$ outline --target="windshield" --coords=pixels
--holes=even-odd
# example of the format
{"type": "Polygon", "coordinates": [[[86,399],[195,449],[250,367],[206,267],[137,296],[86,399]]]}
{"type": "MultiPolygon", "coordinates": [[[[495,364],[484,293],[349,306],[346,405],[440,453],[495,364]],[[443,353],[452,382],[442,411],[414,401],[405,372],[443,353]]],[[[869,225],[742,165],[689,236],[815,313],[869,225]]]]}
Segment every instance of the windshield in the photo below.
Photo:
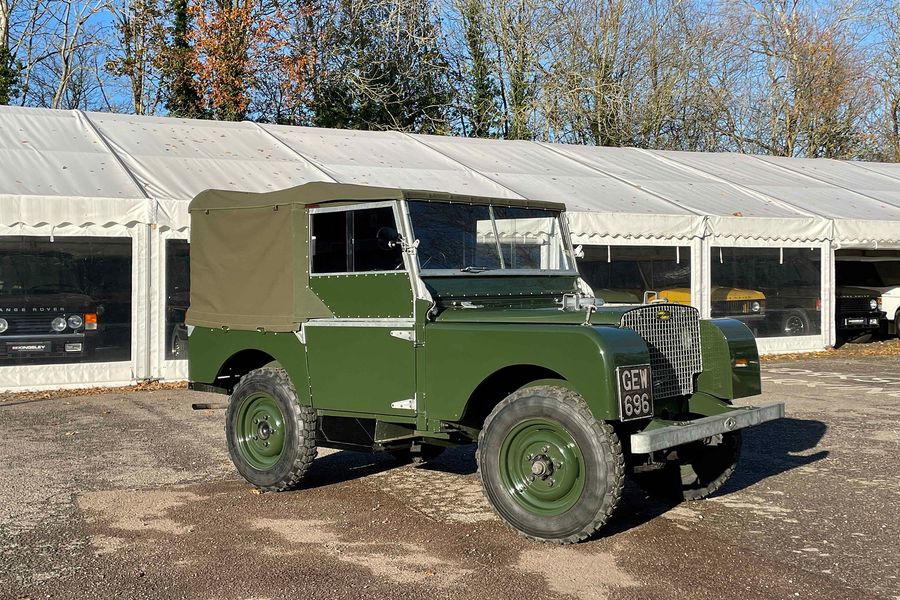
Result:
{"type": "Polygon", "coordinates": [[[836,261],[836,268],[837,279],[844,285],[876,287],[888,287],[900,285],[900,261],[860,261],[836,261]]]}
{"type": "Polygon", "coordinates": [[[556,211],[510,207],[418,201],[410,201],[408,205],[415,238],[419,241],[417,252],[421,270],[434,274],[477,273],[488,271],[515,271],[520,274],[529,271],[574,271],[574,263],[559,221],[560,213],[556,211]]]}
{"type": "Polygon", "coordinates": [[[77,284],[71,261],[67,256],[54,254],[42,254],[14,253],[0,257],[0,295],[39,294],[48,294],[62,292],[82,292],[77,284]]]}

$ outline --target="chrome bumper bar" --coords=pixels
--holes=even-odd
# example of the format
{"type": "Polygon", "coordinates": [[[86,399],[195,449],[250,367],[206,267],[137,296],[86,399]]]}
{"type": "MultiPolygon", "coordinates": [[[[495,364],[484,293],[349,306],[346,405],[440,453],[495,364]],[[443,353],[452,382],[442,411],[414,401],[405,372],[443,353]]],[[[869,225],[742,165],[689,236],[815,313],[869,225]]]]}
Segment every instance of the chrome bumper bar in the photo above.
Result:
{"type": "Polygon", "coordinates": [[[674,424],[631,435],[631,452],[637,454],[644,454],[673,447],[719,434],[753,426],[784,417],[784,403],[774,403],[758,407],[739,407],[722,414],[674,424]]]}

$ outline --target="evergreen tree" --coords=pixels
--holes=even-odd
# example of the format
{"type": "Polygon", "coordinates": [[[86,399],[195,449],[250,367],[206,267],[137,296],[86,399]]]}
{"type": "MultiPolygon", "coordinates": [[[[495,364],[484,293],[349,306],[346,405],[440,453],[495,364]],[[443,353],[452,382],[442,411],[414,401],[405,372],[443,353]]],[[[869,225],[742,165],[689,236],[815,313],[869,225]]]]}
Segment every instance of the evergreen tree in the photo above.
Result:
{"type": "Polygon", "coordinates": [[[192,61],[193,49],[190,42],[191,22],[188,0],[171,0],[170,8],[172,15],[171,42],[166,52],[162,68],[165,84],[166,108],[171,116],[193,118],[202,118],[206,116],[201,104],[201,99],[197,89],[192,61]]]}
{"type": "Polygon", "coordinates": [[[465,112],[471,128],[469,132],[473,137],[488,137],[494,134],[498,119],[497,97],[498,89],[491,75],[491,63],[487,57],[487,46],[485,36],[485,25],[483,17],[483,7],[480,0],[465,0],[462,10],[463,29],[469,60],[466,70],[468,100],[465,112]]]}
{"type": "Polygon", "coordinates": [[[7,47],[0,47],[0,105],[8,105],[18,94],[17,86],[20,67],[7,47]]]}
{"type": "Polygon", "coordinates": [[[375,2],[360,0],[344,0],[341,4],[340,13],[329,29],[329,48],[332,58],[323,71],[323,78],[316,86],[313,103],[314,123],[319,126],[364,129],[397,129],[407,131],[434,133],[444,132],[448,129],[446,112],[450,99],[447,64],[438,44],[438,27],[432,18],[427,0],[396,0],[375,2]]]}

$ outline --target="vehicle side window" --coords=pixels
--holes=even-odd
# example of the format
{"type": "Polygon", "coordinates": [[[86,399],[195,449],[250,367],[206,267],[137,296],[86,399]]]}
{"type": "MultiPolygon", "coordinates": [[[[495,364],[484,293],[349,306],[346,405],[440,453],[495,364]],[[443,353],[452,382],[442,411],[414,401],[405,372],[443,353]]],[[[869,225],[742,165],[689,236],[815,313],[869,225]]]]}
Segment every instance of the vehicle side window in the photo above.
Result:
{"type": "Polygon", "coordinates": [[[404,269],[402,249],[397,240],[397,231],[392,207],[366,209],[336,212],[314,213],[311,220],[311,231],[313,239],[312,273],[329,273],[391,271],[404,269]]]}
{"type": "Polygon", "coordinates": [[[348,255],[346,213],[342,212],[330,212],[312,214],[311,226],[312,244],[313,244],[312,273],[330,273],[347,271],[347,259],[348,255]]]}

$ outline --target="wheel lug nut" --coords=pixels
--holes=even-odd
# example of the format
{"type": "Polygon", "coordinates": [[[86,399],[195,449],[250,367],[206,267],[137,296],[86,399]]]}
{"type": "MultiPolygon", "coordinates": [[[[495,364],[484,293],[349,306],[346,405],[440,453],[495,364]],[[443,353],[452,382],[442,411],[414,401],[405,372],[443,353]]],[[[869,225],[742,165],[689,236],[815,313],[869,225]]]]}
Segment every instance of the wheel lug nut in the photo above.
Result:
{"type": "Polygon", "coordinates": [[[268,447],[269,446],[269,442],[265,442],[265,447],[268,447]]]}
{"type": "Polygon", "coordinates": [[[264,418],[266,422],[267,421],[269,420],[269,416],[267,414],[264,418]]]}
{"type": "Polygon", "coordinates": [[[549,451],[549,446],[544,446],[541,451],[545,453],[549,451]]]}
{"type": "Polygon", "coordinates": [[[534,455],[532,454],[528,454],[527,459],[530,461],[534,459],[534,455]]]}
{"type": "Polygon", "coordinates": [[[254,419],[254,424],[258,424],[259,423],[259,419],[254,419]]]}
{"type": "Polygon", "coordinates": [[[258,440],[258,437],[257,436],[253,436],[252,438],[254,441],[258,440]]]}
{"type": "Polygon", "coordinates": [[[548,487],[552,487],[555,483],[555,479],[551,478],[547,480],[547,483],[548,487]]]}
{"type": "Polygon", "coordinates": [[[555,468],[558,469],[562,468],[563,464],[562,462],[555,462],[554,465],[555,468]]]}

